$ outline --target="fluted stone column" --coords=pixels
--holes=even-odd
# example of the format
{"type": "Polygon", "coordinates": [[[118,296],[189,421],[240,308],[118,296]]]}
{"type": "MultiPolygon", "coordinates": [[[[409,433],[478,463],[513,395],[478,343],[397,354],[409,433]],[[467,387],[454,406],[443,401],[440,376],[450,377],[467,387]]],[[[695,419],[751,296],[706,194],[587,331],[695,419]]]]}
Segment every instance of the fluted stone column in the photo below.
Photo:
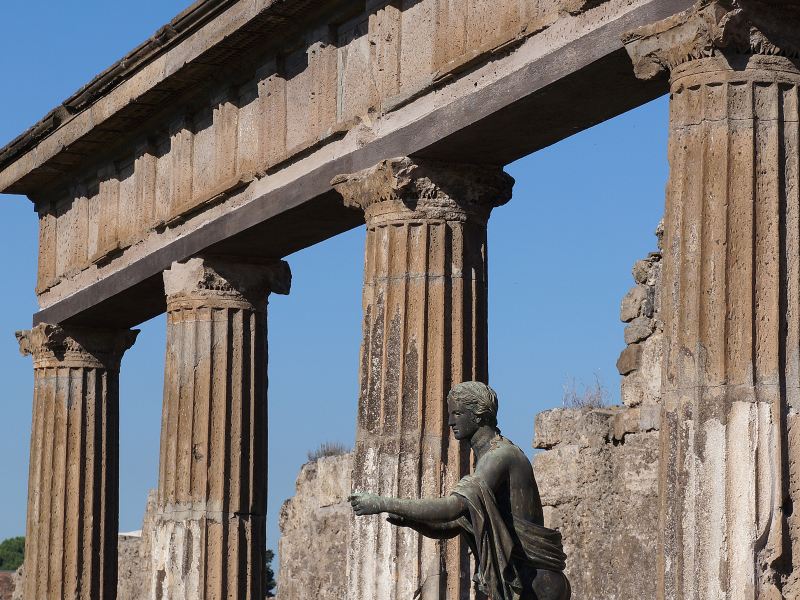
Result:
{"type": "Polygon", "coordinates": [[[288,294],[290,281],[288,265],[280,260],[269,264],[241,264],[213,258],[193,258],[184,263],[176,263],[164,274],[168,316],[167,343],[156,525],[152,553],[152,597],[156,600],[263,600],[264,551],[266,547],[267,437],[267,297],[270,292],[288,294]]]}
{"type": "Polygon", "coordinates": [[[663,294],[666,347],[662,378],[664,407],[661,462],[660,599],[774,599],[798,597],[798,517],[791,514],[793,504],[800,500],[800,434],[797,422],[800,399],[800,138],[798,46],[800,27],[798,6],[788,2],[704,1],[684,14],[632,33],[625,41],[639,76],[647,79],[667,70],[671,79],[670,164],[665,223],[663,294]]]}
{"type": "MultiPolygon", "coordinates": [[[[450,437],[447,425],[446,395],[452,385],[465,380],[487,380],[487,313],[486,226],[491,209],[510,200],[513,179],[498,168],[439,164],[402,158],[383,162],[374,168],[333,180],[347,205],[366,211],[367,232],[363,303],[364,315],[360,370],[360,393],[352,489],[412,498],[446,495],[469,468],[469,453],[450,437]]],[[[463,541],[437,542],[387,524],[380,515],[355,519],[349,561],[349,598],[363,600],[460,599],[469,597],[471,570],[463,541]]]]}
{"type": "Polygon", "coordinates": [[[21,353],[34,359],[34,391],[25,554],[24,600],[114,600],[117,588],[119,389],[119,369],[122,355],[134,342],[138,331],[81,329],[42,324],[29,331],[17,332],[21,353]]]}

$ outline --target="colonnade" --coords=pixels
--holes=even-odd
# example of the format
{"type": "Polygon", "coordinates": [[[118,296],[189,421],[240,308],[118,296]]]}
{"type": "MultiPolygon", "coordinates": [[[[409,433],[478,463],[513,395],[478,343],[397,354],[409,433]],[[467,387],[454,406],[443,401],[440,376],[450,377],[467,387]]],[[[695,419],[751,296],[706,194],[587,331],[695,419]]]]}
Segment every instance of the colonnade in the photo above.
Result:
{"type": "MultiPolygon", "coordinates": [[[[631,34],[625,41],[638,75],[647,79],[667,70],[671,78],[670,171],[665,218],[663,425],[661,465],[660,573],[660,598],[790,598],[800,541],[800,524],[791,509],[800,492],[797,463],[800,399],[800,75],[797,31],[782,30],[779,8],[761,13],[724,0],[704,0],[689,12],[631,34]]],[[[488,377],[486,226],[492,208],[510,200],[512,181],[500,168],[399,158],[332,181],[347,204],[364,211],[367,225],[359,402],[353,484],[356,489],[414,497],[443,495],[469,469],[469,458],[447,435],[445,397],[452,383],[488,377]]],[[[168,316],[167,352],[152,593],[154,599],[260,598],[266,512],[267,295],[289,292],[289,270],[285,262],[253,263],[230,257],[199,256],[175,265],[164,274],[168,316]]],[[[19,335],[22,351],[34,357],[35,383],[26,556],[26,600],[114,598],[116,587],[118,364],[136,333],[41,325],[19,335]]],[[[462,542],[433,542],[372,517],[356,521],[347,577],[352,600],[460,599],[469,597],[469,561],[462,542]]]]}
{"type": "MultiPolygon", "coordinates": [[[[510,200],[513,180],[499,168],[434,163],[403,158],[385,162],[367,171],[337,178],[334,184],[348,205],[365,211],[368,225],[364,293],[364,339],[361,352],[355,487],[417,497],[443,494],[468,470],[468,455],[448,438],[445,395],[454,382],[487,378],[487,318],[486,225],[491,209],[510,200]]],[[[270,293],[289,293],[291,274],[285,261],[256,262],[217,256],[199,256],[174,265],[163,274],[167,308],[167,340],[157,505],[152,553],[151,594],[155,600],[189,600],[218,598],[263,599],[267,466],[267,298],[270,293]]],[[[116,544],[118,509],[118,375],[123,352],[132,345],[136,331],[76,331],[68,327],[43,325],[19,334],[22,352],[33,355],[36,369],[35,406],[27,531],[29,572],[25,600],[116,597],[116,544]],[[82,476],[81,465],[93,465],[93,477],[82,476]],[[72,531],[78,522],[87,531],[76,538],[72,531]]],[[[424,598],[461,597],[469,593],[470,569],[465,546],[457,540],[448,543],[424,541],[414,532],[399,532],[374,518],[356,526],[350,564],[352,597],[379,598],[411,597],[420,589],[424,598]]]]}

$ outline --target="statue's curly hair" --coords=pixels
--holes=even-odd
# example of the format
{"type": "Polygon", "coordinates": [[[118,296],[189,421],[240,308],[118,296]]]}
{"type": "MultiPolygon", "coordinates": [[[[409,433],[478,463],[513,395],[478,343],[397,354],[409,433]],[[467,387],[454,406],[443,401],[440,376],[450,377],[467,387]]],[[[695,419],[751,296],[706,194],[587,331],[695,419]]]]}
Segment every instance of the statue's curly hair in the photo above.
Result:
{"type": "Polygon", "coordinates": [[[485,424],[497,428],[498,398],[496,392],[489,386],[481,382],[473,381],[456,384],[451,390],[448,395],[448,401],[456,402],[469,410],[482,419],[485,424]]]}

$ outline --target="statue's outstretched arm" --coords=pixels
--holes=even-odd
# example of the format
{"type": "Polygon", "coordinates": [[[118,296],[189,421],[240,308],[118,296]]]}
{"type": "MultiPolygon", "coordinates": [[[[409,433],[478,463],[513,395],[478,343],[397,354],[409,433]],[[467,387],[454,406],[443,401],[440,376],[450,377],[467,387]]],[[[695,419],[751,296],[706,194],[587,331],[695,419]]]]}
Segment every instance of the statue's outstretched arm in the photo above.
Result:
{"type": "Polygon", "coordinates": [[[387,512],[392,513],[411,520],[430,523],[441,523],[455,520],[467,511],[464,499],[456,495],[435,499],[404,499],[378,496],[364,493],[357,493],[350,496],[349,500],[356,515],[360,516],[387,512]]]}
{"type": "Polygon", "coordinates": [[[450,539],[458,535],[463,531],[457,521],[451,521],[440,523],[433,523],[417,521],[405,518],[395,514],[390,514],[387,521],[393,525],[401,527],[408,527],[416,531],[426,537],[434,539],[450,539]]]}

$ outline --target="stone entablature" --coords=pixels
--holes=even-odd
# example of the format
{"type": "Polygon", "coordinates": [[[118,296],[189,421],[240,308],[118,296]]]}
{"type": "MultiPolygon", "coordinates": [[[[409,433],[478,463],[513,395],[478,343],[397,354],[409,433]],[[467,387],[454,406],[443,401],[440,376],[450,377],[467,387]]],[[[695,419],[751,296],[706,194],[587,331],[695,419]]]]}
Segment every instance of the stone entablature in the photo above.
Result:
{"type": "MultiPolygon", "coordinates": [[[[523,94],[538,93],[552,81],[533,82],[521,73],[538,61],[549,63],[534,71],[555,82],[566,76],[550,69],[551,61],[568,70],[581,68],[550,57],[553,51],[594,66],[619,49],[618,37],[627,21],[648,22],[648,15],[673,14],[690,0],[587,1],[543,0],[539,2],[459,0],[445,5],[432,0],[413,2],[368,2],[366,7],[347,1],[325,7],[321,2],[240,2],[203,15],[200,6],[196,22],[185,17],[177,27],[118,65],[8,149],[0,175],[0,190],[29,194],[40,215],[39,303],[46,312],[36,322],[59,322],[140,284],[157,285],[159,270],[192,256],[298,206],[320,201],[330,190],[328,183],[335,173],[369,167],[391,147],[410,155],[438,141],[412,132],[425,116],[443,113],[431,122],[453,135],[501,111],[500,104],[464,123],[442,114],[469,115],[456,105],[512,77],[523,94]],[[284,198],[282,191],[302,178],[301,195],[284,198]],[[568,44],[598,49],[595,59],[568,44]],[[260,206],[266,196],[282,197],[278,204],[260,206]],[[326,174],[325,166],[336,159],[343,164],[326,174]],[[369,145],[374,151],[358,154],[369,145]]],[[[272,235],[263,257],[277,258],[356,225],[353,216],[342,210],[323,226],[307,223],[291,242],[272,235]]],[[[525,153],[521,147],[555,141],[526,139],[502,145],[504,157],[493,164],[505,163],[525,153]]],[[[129,325],[157,314],[157,308],[143,305],[129,325]]],[[[459,152],[481,154],[482,143],[459,143],[459,152]]],[[[572,132],[599,118],[588,117],[586,124],[566,126],[572,132]]]]}
{"type": "MultiPolygon", "coordinates": [[[[251,68],[212,90],[140,131],[140,137],[110,159],[87,158],[70,167],[69,178],[54,177],[35,193],[41,220],[41,256],[38,289],[40,294],[96,264],[102,265],[149,235],[174,226],[212,205],[224,202],[249,183],[267,176],[270,170],[327,139],[339,137],[382,114],[386,114],[485,53],[538,32],[558,19],[559,3],[554,0],[535,5],[509,0],[489,4],[463,1],[446,9],[429,0],[403,11],[388,2],[339,25],[328,25],[324,19],[308,20],[307,29],[284,47],[255,61],[251,68]]],[[[4,185],[16,190],[10,179],[4,185]]]]}

